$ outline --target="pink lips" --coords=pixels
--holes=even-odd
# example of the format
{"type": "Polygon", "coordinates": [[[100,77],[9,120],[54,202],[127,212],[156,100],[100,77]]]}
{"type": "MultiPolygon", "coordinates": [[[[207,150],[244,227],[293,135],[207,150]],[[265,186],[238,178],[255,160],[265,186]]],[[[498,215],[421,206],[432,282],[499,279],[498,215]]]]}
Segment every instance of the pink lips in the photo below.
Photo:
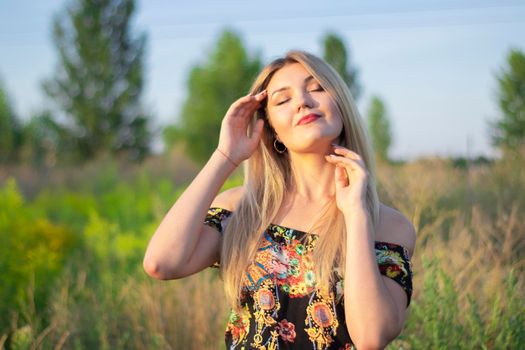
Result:
{"type": "Polygon", "coordinates": [[[320,115],[313,113],[312,113],[303,117],[298,121],[297,125],[301,125],[309,123],[321,117],[320,116],[320,115]]]}

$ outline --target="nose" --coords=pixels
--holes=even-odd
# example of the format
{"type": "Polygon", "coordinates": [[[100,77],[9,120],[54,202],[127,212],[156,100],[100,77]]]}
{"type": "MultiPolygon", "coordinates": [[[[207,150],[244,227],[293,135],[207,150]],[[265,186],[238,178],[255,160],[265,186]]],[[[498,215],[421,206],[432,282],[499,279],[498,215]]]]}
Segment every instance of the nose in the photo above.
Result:
{"type": "Polygon", "coordinates": [[[300,92],[298,92],[295,102],[296,110],[299,112],[301,108],[311,108],[313,104],[312,98],[308,92],[304,91],[300,92]]]}

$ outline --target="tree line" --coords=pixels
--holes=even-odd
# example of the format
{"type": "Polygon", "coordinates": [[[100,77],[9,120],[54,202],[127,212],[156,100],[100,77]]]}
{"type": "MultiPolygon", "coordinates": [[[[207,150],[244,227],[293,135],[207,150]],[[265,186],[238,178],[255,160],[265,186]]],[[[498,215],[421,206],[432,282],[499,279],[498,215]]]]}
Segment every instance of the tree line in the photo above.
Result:
{"type": "MultiPolygon", "coordinates": [[[[54,108],[37,112],[27,122],[23,123],[12,107],[6,87],[0,83],[0,164],[23,162],[39,165],[52,166],[60,162],[74,163],[92,159],[103,153],[139,162],[151,153],[152,138],[158,131],[162,132],[166,152],[178,145],[183,145],[188,155],[199,164],[205,162],[216,147],[221,121],[229,105],[240,96],[246,94],[253,79],[262,66],[260,55],[250,55],[245,47],[239,34],[231,30],[223,31],[209,56],[190,70],[187,85],[188,95],[180,109],[179,122],[154,131],[152,114],[145,109],[141,101],[144,83],[144,61],[147,44],[147,34],[133,31],[132,21],[136,8],[134,0],[72,0],[53,18],[53,43],[60,60],[53,76],[42,82],[42,89],[54,108]]],[[[508,54],[506,64],[496,75],[497,87],[497,101],[501,115],[489,125],[493,145],[501,149],[504,155],[525,154],[525,55],[520,49],[511,49],[508,54]]],[[[321,40],[323,58],[335,68],[347,84],[356,100],[361,97],[363,88],[358,71],[343,38],[335,33],[326,33],[321,40]]],[[[368,104],[366,120],[378,161],[390,162],[389,150],[393,142],[391,119],[384,101],[378,96],[372,96],[368,104]]]]}

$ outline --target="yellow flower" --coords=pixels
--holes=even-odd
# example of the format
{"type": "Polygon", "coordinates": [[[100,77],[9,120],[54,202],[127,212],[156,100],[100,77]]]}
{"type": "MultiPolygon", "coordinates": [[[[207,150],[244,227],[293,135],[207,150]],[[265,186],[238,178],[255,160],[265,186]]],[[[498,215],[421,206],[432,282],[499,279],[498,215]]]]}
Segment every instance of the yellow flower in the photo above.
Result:
{"type": "Polygon", "coordinates": [[[394,278],[399,275],[399,271],[398,270],[394,270],[389,267],[386,272],[388,277],[393,278],[394,278]]]}

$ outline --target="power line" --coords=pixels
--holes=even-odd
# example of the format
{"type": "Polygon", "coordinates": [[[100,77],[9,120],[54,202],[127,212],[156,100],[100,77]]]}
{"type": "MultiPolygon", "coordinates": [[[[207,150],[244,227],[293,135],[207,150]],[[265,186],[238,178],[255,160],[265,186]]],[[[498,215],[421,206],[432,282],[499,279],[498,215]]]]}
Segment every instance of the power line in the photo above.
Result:
{"type": "MultiPolygon", "coordinates": [[[[470,27],[483,25],[516,24],[525,23],[520,20],[501,20],[499,21],[487,21],[483,22],[461,23],[435,24],[430,23],[412,24],[405,24],[397,26],[388,26],[382,25],[357,28],[345,28],[340,26],[335,29],[346,32],[349,31],[371,31],[386,30],[409,29],[424,29],[441,28],[464,27],[470,27]]],[[[263,30],[252,30],[248,32],[242,32],[245,34],[260,36],[275,36],[275,34],[279,34],[281,36],[307,34],[315,34],[319,33],[319,30],[309,30],[299,29],[282,31],[280,30],[263,30]]],[[[182,32],[180,33],[173,33],[161,35],[158,35],[155,40],[165,40],[180,39],[189,40],[207,37],[209,36],[202,32],[198,33],[196,32],[189,34],[186,32],[182,32]]],[[[334,29],[333,27],[329,29],[334,29]]]]}
{"type": "MultiPolygon", "coordinates": [[[[393,11],[362,11],[347,13],[350,9],[349,8],[331,9],[322,9],[314,11],[310,9],[307,11],[303,10],[299,16],[295,10],[293,14],[273,13],[267,13],[263,15],[258,11],[258,16],[253,16],[253,12],[249,12],[250,16],[245,16],[245,13],[236,13],[228,12],[229,17],[243,18],[236,22],[243,22],[264,23],[297,20],[328,19],[367,16],[381,16],[385,15],[394,16],[410,15],[415,14],[448,12],[452,11],[487,10],[502,9],[525,10],[525,5],[503,5],[502,4],[489,6],[472,6],[432,8],[424,8],[402,11],[397,10],[393,11]],[[313,11],[316,15],[312,16],[313,11]]],[[[175,19],[176,23],[173,24],[174,19],[170,17],[169,24],[159,22],[159,19],[154,20],[155,24],[150,27],[161,27],[196,26],[214,24],[224,24],[224,21],[232,22],[230,18],[226,18],[221,21],[217,21],[217,13],[210,14],[208,18],[204,17],[201,11],[198,14],[184,13],[182,18],[175,19]]],[[[511,13],[515,14],[515,10],[511,13]]]]}
{"type": "MultiPolygon", "coordinates": [[[[511,15],[516,16],[516,10],[525,10],[525,5],[499,5],[488,6],[469,6],[433,8],[422,8],[405,11],[362,11],[349,14],[341,14],[342,9],[331,9],[322,13],[316,12],[315,16],[311,16],[311,11],[298,15],[293,16],[282,14],[273,14],[255,16],[249,17],[238,14],[229,14],[242,20],[232,21],[227,18],[218,21],[216,14],[212,20],[203,20],[202,13],[198,16],[199,20],[184,21],[175,18],[176,24],[162,24],[157,20],[145,29],[157,30],[168,29],[171,33],[161,34],[156,34],[156,40],[166,40],[181,39],[188,40],[208,37],[201,26],[206,25],[215,32],[217,26],[225,26],[229,27],[264,24],[264,29],[247,32],[251,35],[263,36],[279,34],[284,35],[309,34],[318,33],[318,30],[306,30],[302,27],[295,29],[289,27],[285,29],[279,28],[274,28],[277,23],[289,24],[290,21],[327,21],[333,25],[336,20],[351,22],[350,18],[375,17],[387,16],[391,18],[424,14],[431,15],[435,14],[442,15],[452,11],[460,11],[459,15],[468,15],[469,11],[504,9],[512,9],[511,15]]],[[[404,22],[399,25],[385,25],[381,23],[375,24],[371,22],[365,26],[361,26],[353,24],[339,25],[338,29],[344,31],[383,30],[426,28],[437,28],[471,26],[498,24],[525,23],[522,17],[517,18],[496,20],[492,19],[484,19],[467,22],[460,22],[461,18],[457,18],[451,23],[440,23],[439,19],[416,18],[420,23],[412,23],[404,22]]],[[[27,32],[19,33],[0,34],[0,47],[27,47],[42,46],[42,44],[20,43],[20,36],[31,40],[31,36],[41,36],[41,32],[27,32]],[[1,43],[2,37],[13,40],[13,36],[17,36],[17,43],[1,43]]],[[[185,19],[192,16],[186,13],[185,19]]],[[[174,19],[170,19],[171,23],[174,19]]]]}

